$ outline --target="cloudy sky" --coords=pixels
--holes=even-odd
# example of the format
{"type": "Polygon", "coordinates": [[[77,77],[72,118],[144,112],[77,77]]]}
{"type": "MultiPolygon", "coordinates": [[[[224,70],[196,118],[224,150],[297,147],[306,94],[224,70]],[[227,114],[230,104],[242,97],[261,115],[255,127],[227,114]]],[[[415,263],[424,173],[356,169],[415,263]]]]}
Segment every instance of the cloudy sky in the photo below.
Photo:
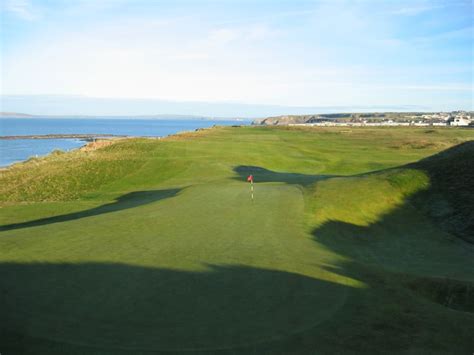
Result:
{"type": "MultiPolygon", "coordinates": [[[[75,0],[2,0],[1,90],[3,111],[28,111],[39,109],[31,102],[39,102],[41,97],[54,98],[50,107],[43,103],[41,113],[84,114],[84,102],[103,102],[100,114],[115,114],[112,103],[120,100],[126,113],[131,114],[133,103],[141,102],[155,103],[139,114],[160,114],[160,102],[187,102],[187,109],[192,110],[192,102],[230,103],[229,108],[244,103],[254,107],[259,105],[357,108],[363,107],[432,110],[473,109],[473,1],[369,1],[243,1],[75,0]]],[[[165,113],[180,113],[178,104],[174,111],[165,113]]]]}

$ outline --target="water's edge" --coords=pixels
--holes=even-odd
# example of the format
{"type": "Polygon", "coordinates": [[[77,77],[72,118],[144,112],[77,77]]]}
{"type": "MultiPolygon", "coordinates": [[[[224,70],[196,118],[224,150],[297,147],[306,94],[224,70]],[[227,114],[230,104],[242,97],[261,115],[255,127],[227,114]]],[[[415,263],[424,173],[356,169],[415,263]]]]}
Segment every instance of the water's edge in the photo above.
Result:
{"type": "Polygon", "coordinates": [[[225,126],[246,124],[246,122],[231,120],[222,121],[210,120],[140,120],[90,119],[86,120],[66,119],[7,119],[1,118],[0,123],[0,168],[6,168],[14,164],[21,163],[33,157],[45,156],[56,150],[69,151],[80,148],[89,142],[98,139],[133,138],[138,137],[160,138],[184,132],[193,131],[214,126],[225,126]]]}

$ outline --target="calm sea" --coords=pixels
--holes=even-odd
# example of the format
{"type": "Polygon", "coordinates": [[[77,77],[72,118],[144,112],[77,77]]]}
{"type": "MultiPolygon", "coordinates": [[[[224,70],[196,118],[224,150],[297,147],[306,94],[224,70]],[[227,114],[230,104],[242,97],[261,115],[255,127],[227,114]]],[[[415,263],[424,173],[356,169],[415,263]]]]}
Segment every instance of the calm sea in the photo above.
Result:
{"type": "MultiPolygon", "coordinates": [[[[137,136],[165,136],[179,132],[220,125],[248,124],[248,121],[191,119],[123,119],[105,118],[90,119],[68,119],[44,118],[22,119],[0,118],[0,136],[13,136],[59,134],[107,134],[137,136]]],[[[0,139],[0,166],[6,166],[16,162],[25,160],[33,156],[39,156],[47,154],[56,149],[68,150],[83,146],[85,142],[78,139],[28,139],[6,140],[0,139]]]]}

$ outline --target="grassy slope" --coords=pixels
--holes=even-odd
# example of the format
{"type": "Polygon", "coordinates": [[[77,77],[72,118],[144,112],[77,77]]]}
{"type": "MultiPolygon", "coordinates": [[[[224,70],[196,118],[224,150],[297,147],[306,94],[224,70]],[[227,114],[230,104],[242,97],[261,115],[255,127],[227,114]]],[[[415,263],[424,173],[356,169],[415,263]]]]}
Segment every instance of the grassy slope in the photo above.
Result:
{"type": "MultiPolygon", "coordinates": [[[[294,129],[249,127],[217,129],[165,140],[125,140],[95,152],[59,155],[17,166],[2,174],[0,186],[1,213],[0,246],[0,310],[6,320],[1,323],[0,343],[13,353],[106,353],[192,350],[255,353],[359,352],[432,353],[472,351],[474,323],[470,293],[474,280],[472,247],[455,237],[426,211],[431,200],[444,192],[436,160],[404,166],[474,137],[473,130],[376,129],[294,129]],[[256,179],[256,200],[252,205],[244,178],[251,171],[256,179]]],[[[451,214],[460,208],[447,197],[442,201],[451,214]]],[[[469,147],[461,158],[465,160],[474,155],[469,147]]],[[[455,150],[450,161],[460,156],[455,150]]],[[[467,198],[462,206],[473,202],[467,198]]]]}

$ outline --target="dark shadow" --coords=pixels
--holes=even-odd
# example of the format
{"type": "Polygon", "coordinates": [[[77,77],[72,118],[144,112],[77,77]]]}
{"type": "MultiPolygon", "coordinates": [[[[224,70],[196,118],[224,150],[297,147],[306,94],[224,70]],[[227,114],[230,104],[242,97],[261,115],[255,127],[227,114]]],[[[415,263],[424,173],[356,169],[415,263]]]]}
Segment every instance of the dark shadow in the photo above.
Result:
{"type": "Polygon", "coordinates": [[[424,171],[430,177],[430,188],[414,196],[409,200],[425,214],[444,230],[474,244],[474,141],[468,141],[421,160],[416,163],[410,164],[406,167],[424,171]]]}
{"type": "Polygon", "coordinates": [[[0,231],[5,231],[18,229],[45,225],[50,224],[75,220],[107,213],[119,211],[144,205],[175,196],[182,189],[169,189],[165,190],[159,190],[137,191],[122,195],[113,202],[87,210],[81,211],[29,221],[0,226],[0,231]]]}
{"type": "MultiPolygon", "coordinates": [[[[355,262],[377,268],[383,271],[391,271],[427,277],[434,275],[441,277],[449,277],[454,274],[465,280],[474,279],[474,273],[471,265],[465,261],[474,258],[474,247],[466,242],[446,233],[442,233],[435,225],[429,223],[408,201],[394,210],[382,216],[375,222],[367,226],[361,226],[336,220],[330,220],[315,228],[312,233],[315,241],[322,244],[338,254],[346,256],[355,262]]],[[[355,276],[350,273],[346,273],[347,276],[355,276]]]]}
{"type": "MultiPolygon", "coordinates": [[[[474,163],[474,142],[467,142],[451,148],[418,162],[390,170],[390,174],[405,169],[421,170],[429,177],[430,185],[425,189],[406,197],[402,204],[380,216],[377,220],[368,225],[358,225],[338,220],[329,220],[315,228],[312,232],[315,242],[344,257],[344,261],[332,266],[325,267],[328,271],[358,280],[368,287],[357,292],[359,299],[349,308],[345,308],[349,327],[338,322],[327,322],[324,327],[338,333],[339,341],[348,344],[347,340],[352,339],[348,349],[358,349],[355,353],[385,353],[387,349],[394,353],[423,353],[432,351],[442,353],[462,353],[474,348],[474,248],[468,242],[472,242],[474,237],[474,163]]],[[[342,199],[339,205],[331,208],[348,208],[342,199]]]]}
{"type": "MultiPolygon", "coordinates": [[[[405,197],[403,204],[380,216],[378,220],[367,226],[362,226],[335,220],[327,221],[313,230],[314,239],[340,254],[345,255],[358,262],[369,264],[378,264],[385,267],[415,272],[428,271],[432,269],[429,264],[436,265],[441,262],[440,257],[452,258],[453,270],[456,271],[456,254],[441,255],[442,249],[448,249],[464,250],[468,253],[474,252],[471,245],[474,232],[474,164],[470,164],[474,158],[474,140],[456,146],[417,162],[398,168],[402,173],[404,168],[420,170],[426,173],[430,182],[428,187],[405,197]],[[454,237],[460,237],[465,240],[458,240],[454,237]]],[[[342,198],[338,208],[342,210],[346,207],[342,198]]],[[[397,184],[396,174],[394,179],[387,177],[397,184]]],[[[405,180],[402,184],[411,183],[405,180]]]]}
{"type": "MultiPolygon", "coordinates": [[[[330,303],[344,298],[349,287],[292,273],[241,266],[226,266],[208,265],[208,270],[201,272],[182,271],[117,264],[94,263],[76,264],[31,264],[1,263],[0,268],[0,348],[3,354],[17,354],[23,351],[38,354],[117,354],[127,352],[131,354],[165,351],[210,352],[251,353],[255,350],[260,354],[273,349],[272,353],[278,352],[280,347],[267,344],[311,329],[331,316],[339,307],[338,303],[330,303]]],[[[309,351],[314,344],[293,344],[296,350],[309,351]]]]}
{"type": "Polygon", "coordinates": [[[323,325],[329,333],[338,334],[338,338],[332,341],[344,344],[356,353],[429,353],[432,349],[439,353],[464,353],[474,348],[474,263],[474,250],[470,245],[455,237],[440,233],[435,225],[422,222],[424,217],[407,200],[405,204],[381,217],[375,222],[365,227],[335,220],[328,221],[313,230],[314,241],[345,258],[334,266],[324,266],[326,270],[362,282],[367,288],[357,289],[350,304],[344,308],[345,315],[323,325]]]}
{"type": "Polygon", "coordinates": [[[321,180],[337,176],[333,175],[315,175],[295,173],[279,172],[272,171],[261,167],[255,166],[245,166],[241,165],[234,168],[234,172],[238,175],[234,179],[241,181],[245,181],[249,175],[253,175],[255,183],[264,182],[281,182],[291,184],[298,184],[303,186],[308,185],[321,180]]]}

